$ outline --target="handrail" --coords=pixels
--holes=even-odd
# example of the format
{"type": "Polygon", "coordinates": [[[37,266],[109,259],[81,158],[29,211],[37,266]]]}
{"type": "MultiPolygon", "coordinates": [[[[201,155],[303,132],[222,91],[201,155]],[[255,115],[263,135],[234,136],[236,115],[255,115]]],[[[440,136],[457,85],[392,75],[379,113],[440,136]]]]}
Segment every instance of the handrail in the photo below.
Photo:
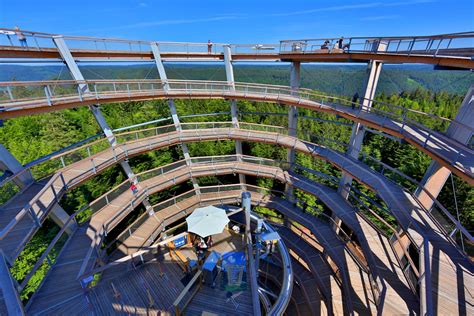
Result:
{"type": "Polygon", "coordinates": [[[176,299],[173,304],[177,316],[182,315],[187,306],[195,295],[196,295],[200,288],[202,283],[202,272],[200,269],[193,277],[180,294],[176,299]],[[184,298],[186,294],[190,291],[191,287],[196,283],[197,283],[197,288],[192,292],[190,297],[186,300],[183,307],[181,309],[179,306],[181,302],[184,298]]]}
{"type": "MultiPolygon", "coordinates": [[[[73,89],[74,93],[69,93],[64,97],[54,95],[47,86],[40,91],[45,94],[46,100],[44,97],[28,99],[28,103],[21,101],[21,106],[16,102],[10,90],[11,100],[0,102],[3,106],[4,111],[8,112],[10,108],[15,107],[15,111],[20,108],[36,107],[36,103],[29,103],[35,100],[40,102],[39,106],[45,106],[44,102],[51,106],[57,102],[63,102],[70,103],[78,98],[80,103],[85,98],[102,99],[124,94],[130,96],[130,92],[148,94],[152,91],[154,97],[157,91],[165,95],[171,93],[170,91],[179,92],[185,91],[191,96],[196,91],[216,91],[224,95],[243,94],[247,99],[249,91],[252,95],[262,95],[285,103],[287,98],[292,98],[287,102],[293,102],[293,99],[297,99],[299,103],[303,101],[319,108],[329,107],[336,111],[340,111],[351,117],[358,118],[362,120],[375,120],[369,116],[382,116],[381,128],[387,128],[384,124],[388,118],[390,124],[388,132],[395,135],[401,134],[419,146],[430,152],[426,145],[431,146],[429,141],[435,144],[440,141],[450,143],[449,153],[454,157],[449,157],[439,150],[433,153],[452,165],[453,171],[459,170],[460,174],[471,175],[471,170],[458,162],[460,158],[464,159],[463,153],[470,153],[474,154],[474,150],[454,140],[442,132],[435,131],[415,121],[406,115],[411,109],[403,108],[400,114],[400,106],[389,106],[387,109],[372,108],[370,115],[365,109],[363,105],[340,98],[320,94],[313,91],[302,89],[296,94],[288,87],[282,87],[270,85],[249,84],[235,83],[235,92],[230,90],[227,82],[189,81],[172,80],[168,82],[172,89],[168,91],[162,90],[161,85],[156,87],[153,83],[158,81],[152,80],[143,81],[96,81],[87,81],[77,82],[77,89],[73,89]],[[78,87],[86,83],[93,84],[95,93],[91,92],[85,93],[78,87]],[[423,131],[420,138],[409,132],[412,124],[423,131]],[[127,89],[117,91],[115,85],[125,83],[127,89]],[[106,93],[99,88],[108,88],[106,93]],[[137,83],[131,87],[128,82],[137,83]],[[388,113],[388,109],[394,110],[388,113]],[[332,103],[335,101],[340,104],[332,103]]],[[[423,114],[432,119],[437,119],[437,115],[423,114]]],[[[442,120],[448,122],[448,119],[442,118],[442,120]]],[[[415,113],[420,115],[419,110],[415,113]]]]}
{"type": "MultiPolygon", "coordinates": [[[[427,210],[414,193],[402,186],[386,175],[383,171],[385,168],[393,172],[414,184],[431,199],[436,206],[440,208],[444,215],[448,217],[449,219],[456,227],[454,231],[448,232],[442,225],[438,225],[442,230],[447,238],[452,240],[452,236],[455,232],[455,230],[458,230],[468,238],[472,243],[474,240],[474,238],[468,230],[455,218],[450,213],[421,183],[414,179],[406,175],[402,172],[374,158],[363,153],[362,156],[362,161],[368,159],[375,162],[380,165],[382,165],[383,170],[380,172],[375,169],[371,169],[384,176],[389,180],[395,184],[400,186],[403,190],[411,195],[417,202],[420,207],[424,210],[426,214],[430,215],[433,209],[427,210]]],[[[432,218],[435,223],[439,223],[436,219],[432,217],[432,218]]],[[[371,166],[367,164],[369,167],[371,166]]]]}
{"type": "MultiPolygon", "coordinates": [[[[89,259],[93,251],[93,248],[90,248],[89,252],[84,261],[80,271],[78,275],[78,278],[82,278],[89,261],[89,259]]],[[[229,161],[225,158],[233,157],[238,164],[238,157],[236,156],[219,156],[215,157],[203,157],[207,160],[211,159],[211,164],[215,158],[217,158],[225,162],[229,161]]],[[[273,164],[280,164],[279,162],[275,162],[267,159],[257,158],[245,156],[243,160],[247,159],[252,158],[252,160],[257,160],[269,162],[273,162],[273,164]]],[[[102,228],[104,232],[99,233],[99,235],[103,236],[105,232],[104,228],[108,226],[105,223],[102,227],[102,228]]],[[[358,261],[356,261],[356,263],[360,263],[361,267],[364,271],[368,271],[367,270],[363,265],[363,264],[358,261]]],[[[378,284],[372,281],[372,283],[371,281],[372,286],[378,287],[378,284]]],[[[99,237],[94,238],[97,240],[102,239],[99,237]]],[[[111,218],[109,222],[113,220],[115,218],[111,218]]],[[[350,238],[347,235],[346,238],[350,238]]]]}
{"type": "MultiPolygon", "coordinates": [[[[174,80],[169,82],[173,87],[174,92],[181,91],[185,91],[192,95],[194,91],[211,91],[215,90],[226,95],[230,93],[244,94],[244,97],[248,97],[248,92],[258,95],[261,94],[273,98],[277,97],[280,102],[285,102],[286,98],[298,98],[298,104],[302,101],[309,102],[319,108],[328,107],[363,120],[367,120],[369,114],[364,110],[364,106],[338,97],[331,97],[302,89],[296,97],[289,87],[278,88],[278,86],[267,85],[262,86],[253,84],[244,84],[236,83],[236,92],[230,91],[227,82],[222,82],[218,83],[203,81],[184,81],[174,80]],[[341,104],[331,103],[336,100],[341,104]],[[348,110],[349,106],[352,107],[352,111],[348,110]]],[[[440,140],[451,144],[449,151],[454,157],[448,157],[445,153],[438,151],[433,153],[449,163],[455,172],[468,175],[472,174],[470,169],[458,163],[459,159],[464,157],[463,153],[474,153],[470,148],[453,140],[441,132],[437,132],[407,117],[406,113],[412,111],[409,109],[404,109],[402,113],[398,113],[399,106],[393,106],[394,112],[389,112],[373,107],[370,115],[381,115],[383,119],[381,124],[382,128],[387,128],[384,124],[387,119],[392,123],[388,129],[390,133],[396,134],[401,134],[419,146],[429,151],[427,145],[431,146],[429,141],[436,144],[440,140]],[[407,132],[411,129],[410,123],[418,128],[423,129],[422,138],[414,137],[411,132],[407,132]]],[[[87,96],[96,99],[101,95],[107,98],[111,96],[123,93],[130,95],[131,91],[156,91],[155,86],[151,82],[155,82],[146,80],[137,82],[137,87],[130,90],[130,84],[126,83],[127,91],[116,91],[114,82],[114,88],[104,95],[104,91],[97,90],[96,84],[100,81],[93,81],[95,93],[84,93],[79,89],[71,95],[75,98],[78,92],[80,101],[87,96]],[[145,87],[148,83],[149,87],[145,87]]],[[[50,105],[58,99],[61,103],[62,98],[58,98],[50,93],[50,89],[44,89],[47,101],[50,105]]],[[[18,103],[4,104],[3,108],[8,111],[8,107],[15,106],[18,108],[18,103]]],[[[43,96],[39,99],[34,99],[45,103],[43,96]]],[[[424,114],[432,119],[434,117],[429,114],[424,114]]],[[[70,103],[69,99],[70,93],[65,101],[70,103]]],[[[30,105],[23,103],[23,106],[29,107],[30,105]]],[[[120,80],[115,82],[120,85],[120,80]]],[[[103,85],[108,83],[100,83],[103,85]]],[[[107,89],[111,89],[110,85],[107,89]]]]}
{"type": "Polygon", "coordinates": [[[0,288],[2,291],[2,298],[3,304],[6,308],[6,312],[10,315],[25,315],[22,303],[14,282],[7,265],[7,261],[5,256],[2,250],[0,248],[0,288]]]}
{"type": "Polygon", "coordinates": [[[268,54],[268,50],[276,51],[269,54],[276,55],[291,52],[307,53],[325,49],[330,53],[338,48],[343,52],[357,53],[366,52],[382,54],[395,53],[409,56],[413,53],[436,57],[440,52],[444,54],[452,52],[451,57],[470,57],[469,52],[457,52],[459,48],[471,49],[473,45],[469,42],[465,43],[466,39],[474,38],[474,32],[465,32],[433,35],[417,36],[348,37],[344,39],[344,51],[338,43],[339,38],[285,39],[273,44],[253,43],[232,44],[218,43],[212,43],[209,50],[208,43],[178,42],[159,42],[113,38],[103,38],[83,36],[60,35],[24,30],[1,28],[2,34],[6,36],[10,45],[16,48],[11,36],[20,33],[28,39],[34,40],[34,44],[26,49],[40,51],[54,48],[52,41],[44,42],[45,38],[51,40],[55,37],[60,36],[70,43],[73,52],[77,45],[79,50],[83,50],[93,44],[93,50],[140,52],[149,52],[151,43],[156,43],[161,46],[163,52],[180,53],[186,54],[193,53],[219,55],[223,53],[223,46],[229,45],[234,54],[261,54],[262,51],[268,54]],[[375,49],[381,44],[387,45],[385,51],[379,52],[375,49]],[[119,49],[112,45],[121,45],[119,49]],[[168,47],[174,48],[169,51],[168,47]],[[40,45],[39,40],[43,40],[40,45]]]}
{"type": "MultiPolygon", "coordinates": [[[[358,110],[356,112],[344,110],[349,115],[366,119],[366,112],[361,104],[352,102],[342,98],[324,95],[305,89],[300,89],[297,95],[288,87],[269,85],[235,83],[236,92],[231,92],[227,82],[197,81],[188,80],[184,81],[178,80],[171,80],[167,82],[171,84],[174,91],[182,91],[183,89],[191,94],[194,90],[199,91],[203,90],[205,91],[216,90],[224,95],[228,93],[243,93],[246,98],[248,92],[272,96],[277,95],[280,102],[286,102],[280,97],[298,98],[299,101],[311,102],[320,107],[329,106],[337,111],[341,111],[341,104],[344,108],[351,107],[358,110]],[[337,100],[340,104],[331,103],[337,100]]],[[[401,122],[401,126],[392,126],[393,133],[400,133],[425,149],[429,141],[438,142],[433,137],[435,136],[452,145],[454,151],[458,151],[452,166],[460,170],[469,175],[471,170],[457,163],[462,153],[456,148],[460,146],[468,152],[474,152],[467,147],[453,140],[441,132],[437,132],[407,117],[407,113],[414,110],[393,105],[389,106],[385,103],[383,106],[395,110],[391,112],[376,108],[371,109],[372,115],[381,115],[384,119],[397,120],[401,122]],[[419,128],[424,129],[428,135],[423,142],[407,132],[408,124],[414,124],[419,128]],[[401,108],[402,113],[398,113],[401,108]]],[[[75,98],[78,95],[80,101],[87,97],[91,97],[95,99],[105,96],[105,98],[125,92],[123,90],[117,91],[116,84],[126,84],[127,96],[133,91],[154,91],[158,90],[168,94],[160,86],[156,87],[153,83],[162,81],[152,80],[145,80],[141,81],[133,80],[120,80],[116,81],[102,80],[103,81],[77,81],[78,88],[73,90],[73,94],[66,94],[67,98],[71,96],[75,98]],[[78,86],[86,84],[93,84],[95,93],[82,93],[78,86]],[[104,96],[104,92],[97,88],[98,83],[100,88],[105,86],[108,92],[104,96]],[[130,83],[135,83],[138,87],[133,86],[130,91],[130,83]]],[[[51,105],[58,99],[61,103],[62,97],[53,96],[51,89],[46,86],[43,92],[45,93],[47,103],[51,105]]],[[[18,108],[17,102],[12,103],[8,100],[2,102],[4,110],[8,111],[10,107],[14,106],[18,108]]],[[[433,119],[441,119],[447,122],[452,122],[445,118],[441,118],[425,113],[424,115],[433,119]]],[[[443,153],[437,152],[436,154],[445,160],[451,162],[450,158],[445,156],[443,153]]],[[[43,97],[26,100],[38,100],[41,102],[45,102],[43,97]]],[[[23,103],[23,107],[37,106],[35,104],[29,105],[23,103]]],[[[22,83],[31,86],[40,83],[31,83],[22,83]]],[[[10,88],[9,96],[15,100],[10,88]]],[[[416,114],[420,115],[420,111],[416,111],[416,114]]],[[[456,124],[463,124],[458,122],[456,120],[456,124]]],[[[54,84],[61,84],[59,81],[54,84]]]]}
{"type": "MultiPolygon", "coordinates": [[[[62,85],[97,84],[101,85],[108,84],[139,84],[137,83],[149,84],[156,83],[157,85],[153,90],[163,90],[161,85],[165,82],[171,84],[187,84],[214,85],[228,87],[228,81],[196,80],[186,80],[174,79],[170,80],[150,79],[89,79],[87,80],[63,80],[29,81],[22,81],[0,82],[0,87],[14,87],[18,86],[25,87],[41,87],[51,85],[57,86],[62,85]]],[[[427,116],[433,118],[442,120],[446,122],[456,122],[466,128],[473,130],[474,129],[462,123],[455,120],[428,113],[381,101],[363,98],[365,100],[399,110],[427,116]]],[[[311,89],[305,88],[299,88],[296,96],[310,95],[312,97],[320,97],[337,101],[349,106],[353,105],[359,108],[360,102],[353,102],[344,98],[337,96],[320,93],[311,89]]],[[[283,90],[288,91],[288,95],[295,92],[290,86],[256,83],[235,82],[236,86],[251,87],[257,87],[283,90]]],[[[11,100],[1,102],[7,105],[11,100]]],[[[14,97],[14,90],[11,95],[14,97]]],[[[76,94],[78,90],[74,90],[76,94]]],[[[41,100],[43,98],[35,100],[41,100]]]]}

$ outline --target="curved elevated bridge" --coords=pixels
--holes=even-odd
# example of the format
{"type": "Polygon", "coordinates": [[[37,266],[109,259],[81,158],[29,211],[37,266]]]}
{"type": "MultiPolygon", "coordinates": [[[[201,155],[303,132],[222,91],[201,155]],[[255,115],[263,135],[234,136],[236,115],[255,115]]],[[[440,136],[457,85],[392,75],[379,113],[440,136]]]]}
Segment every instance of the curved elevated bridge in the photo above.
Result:
{"type": "Polygon", "coordinates": [[[0,119],[46,112],[87,105],[158,99],[213,99],[218,98],[248,100],[279,103],[337,115],[374,128],[405,140],[425,152],[438,162],[469,183],[474,185],[474,150],[442,133],[432,130],[418,122],[419,119],[431,119],[445,123],[452,122],[472,134],[473,129],[462,123],[386,103],[376,103],[370,110],[359,103],[355,103],[342,99],[319,94],[307,89],[293,90],[289,87],[259,84],[235,83],[233,90],[227,82],[211,81],[189,81],[175,80],[171,81],[149,80],[117,81],[100,80],[98,81],[57,81],[35,82],[16,82],[0,83],[0,87],[6,88],[4,98],[0,103],[3,110],[0,114],[0,119]],[[31,90],[33,97],[25,97],[11,88],[22,88],[18,91],[31,90]]]}
{"type": "MultiPolygon", "coordinates": [[[[26,31],[22,32],[27,39],[29,47],[21,47],[15,40],[13,35],[0,34],[0,58],[48,59],[57,60],[61,59],[61,55],[57,48],[51,45],[51,40],[56,37],[63,37],[71,48],[72,57],[78,61],[118,60],[123,61],[150,61],[154,59],[154,54],[150,48],[151,44],[156,43],[160,49],[163,60],[211,61],[224,60],[224,46],[230,46],[234,61],[277,61],[300,62],[338,62],[365,63],[372,60],[379,60],[386,63],[419,63],[464,69],[474,69],[474,63],[472,59],[474,52],[472,45],[474,33],[470,32],[426,36],[394,37],[346,37],[339,46],[339,38],[283,40],[276,44],[264,44],[260,43],[244,44],[234,44],[212,43],[211,47],[206,43],[155,42],[145,41],[72,36],[26,31]]],[[[15,30],[1,29],[4,33],[15,32],[15,30]]]]}

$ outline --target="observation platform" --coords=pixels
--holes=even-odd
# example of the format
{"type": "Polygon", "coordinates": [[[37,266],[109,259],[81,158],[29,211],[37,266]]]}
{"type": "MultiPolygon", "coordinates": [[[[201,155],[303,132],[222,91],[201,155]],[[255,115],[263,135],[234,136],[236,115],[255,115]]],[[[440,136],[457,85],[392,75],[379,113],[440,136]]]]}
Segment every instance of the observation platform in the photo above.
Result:
{"type": "MultiPolygon", "coordinates": [[[[97,286],[93,287],[86,295],[80,295],[70,300],[65,299],[61,303],[51,306],[47,304],[34,304],[31,313],[60,314],[73,310],[78,314],[114,314],[123,313],[141,315],[159,313],[163,315],[175,315],[175,301],[183,294],[179,307],[190,299],[186,309],[186,315],[200,315],[204,311],[220,315],[252,315],[252,301],[248,276],[244,280],[246,284],[237,289],[229,289],[234,292],[227,291],[224,282],[226,272],[222,271],[217,275],[215,288],[199,283],[201,278],[197,281],[192,280],[192,275],[187,274],[183,271],[182,264],[176,254],[169,251],[165,246],[156,254],[148,253],[144,255],[144,262],[134,259],[124,261],[119,265],[105,271],[101,276],[97,286]],[[189,292],[185,288],[191,281],[196,283],[189,292]],[[233,301],[227,297],[227,293],[232,293],[233,301]],[[35,308],[41,307],[46,308],[41,311],[35,308]]],[[[245,251],[241,235],[237,236],[227,231],[214,236],[214,244],[209,250],[223,254],[228,252],[245,251]]],[[[193,260],[197,260],[196,254],[192,246],[184,246],[179,249],[179,256],[193,260]]],[[[52,302],[46,297],[42,297],[43,302],[52,302]]]]}

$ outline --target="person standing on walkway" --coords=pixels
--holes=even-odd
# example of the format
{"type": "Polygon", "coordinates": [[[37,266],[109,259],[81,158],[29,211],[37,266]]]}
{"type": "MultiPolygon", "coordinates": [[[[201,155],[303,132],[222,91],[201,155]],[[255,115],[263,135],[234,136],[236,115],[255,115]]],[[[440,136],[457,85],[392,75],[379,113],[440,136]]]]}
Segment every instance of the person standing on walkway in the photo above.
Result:
{"type": "Polygon", "coordinates": [[[351,102],[352,109],[355,109],[357,103],[359,99],[359,95],[357,91],[353,96],[351,102]]]}
{"type": "Polygon", "coordinates": [[[19,42],[20,42],[21,47],[28,47],[27,41],[25,36],[21,31],[17,25],[15,28],[15,32],[19,42]]]}
{"type": "Polygon", "coordinates": [[[211,40],[208,40],[207,46],[208,48],[208,54],[211,54],[212,53],[212,49],[213,43],[212,44],[211,40]]]}

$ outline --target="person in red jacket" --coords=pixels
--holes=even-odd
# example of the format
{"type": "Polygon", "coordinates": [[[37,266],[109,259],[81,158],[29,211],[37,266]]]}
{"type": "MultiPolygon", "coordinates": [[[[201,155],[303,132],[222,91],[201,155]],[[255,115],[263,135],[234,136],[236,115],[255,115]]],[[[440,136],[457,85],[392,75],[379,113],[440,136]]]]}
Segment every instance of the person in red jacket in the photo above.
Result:
{"type": "Polygon", "coordinates": [[[135,196],[138,192],[138,188],[133,182],[130,187],[130,189],[133,193],[135,196]]]}

